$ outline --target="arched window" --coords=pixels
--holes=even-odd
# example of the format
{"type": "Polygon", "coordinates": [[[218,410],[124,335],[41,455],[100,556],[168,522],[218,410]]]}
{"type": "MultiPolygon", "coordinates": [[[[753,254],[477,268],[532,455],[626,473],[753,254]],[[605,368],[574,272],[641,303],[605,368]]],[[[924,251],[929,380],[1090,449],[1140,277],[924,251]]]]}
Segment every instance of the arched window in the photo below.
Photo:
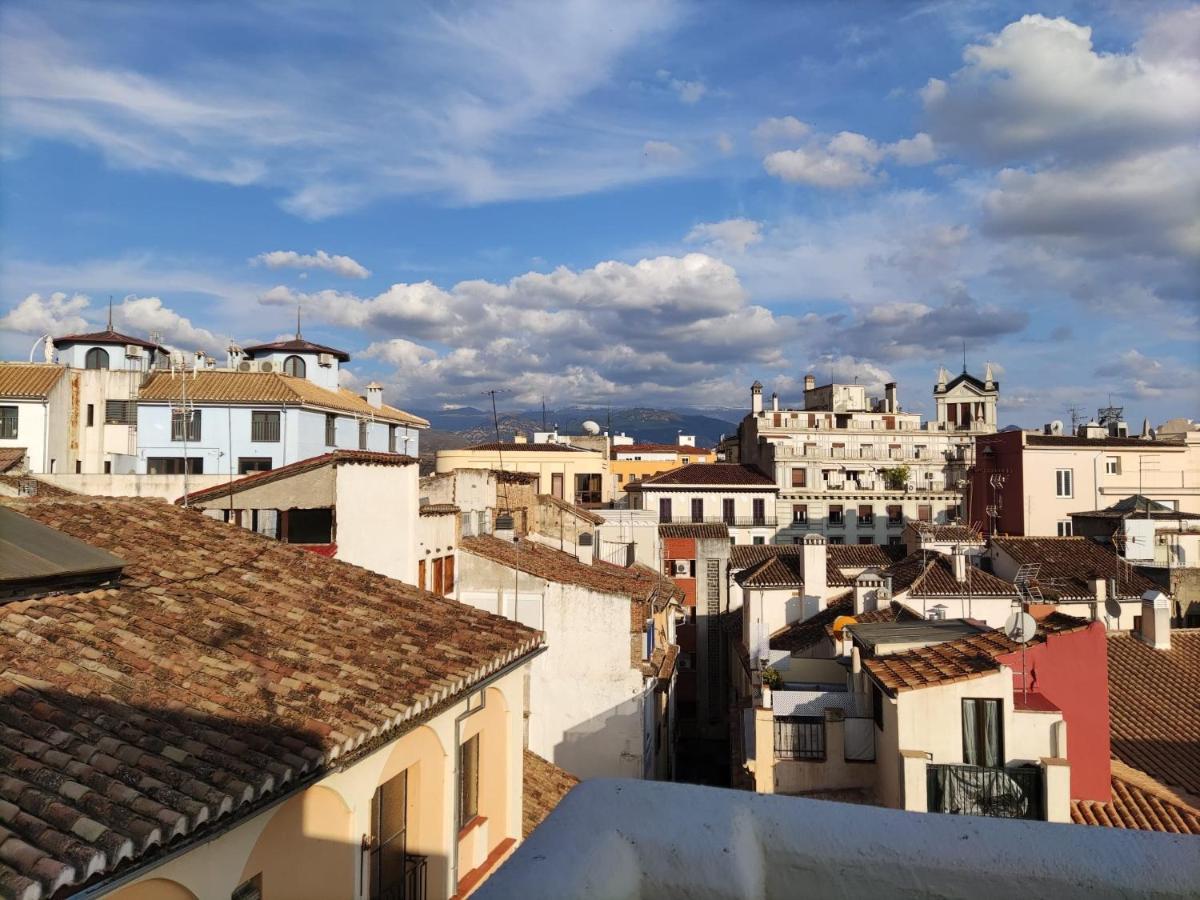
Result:
{"type": "Polygon", "coordinates": [[[109,355],[107,351],[98,347],[93,347],[87,351],[85,358],[85,369],[109,369],[109,355]]]}
{"type": "Polygon", "coordinates": [[[284,361],[283,368],[284,374],[301,378],[305,377],[306,373],[306,365],[304,360],[300,357],[295,355],[290,355],[284,361]]]}

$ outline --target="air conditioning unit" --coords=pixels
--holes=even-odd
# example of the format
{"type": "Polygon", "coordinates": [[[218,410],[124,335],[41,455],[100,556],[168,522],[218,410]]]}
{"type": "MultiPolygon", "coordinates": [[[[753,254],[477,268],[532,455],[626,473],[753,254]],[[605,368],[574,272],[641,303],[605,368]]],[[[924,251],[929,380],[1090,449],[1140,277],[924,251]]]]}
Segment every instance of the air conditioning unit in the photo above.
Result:
{"type": "Polygon", "coordinates": [[[125,350],[125,356],[128,358],[140,358],[143,353],[143,348],[138,345],[126,345],[125,350]]]}
{"type": "Polygon", "coordinates": [[[332,367],[335,361],[335,357],[333,354],[325,353],[320,353],[318,356],[318,364],[323,367],[332,367]]]}
{"type": "Polygon", "coordinates": [[[674,564],[673,572],[675,576],[688,576],[690,571],[689,563],[686,561],[675,561],[674,564]]]}
{"type": "Polygon", "coordinates": [[[274,371],[274,365],[271,361],[265,360],[259,364],[259,368],[261,372],[268,373],[274,371]]]}
{"type": "Polygon", "coordinates": [[[249,372],[253,370],[253,363],[247,360],[242,360],[244,361],[239,362],[237,368],[238,372],[249,372]]]}

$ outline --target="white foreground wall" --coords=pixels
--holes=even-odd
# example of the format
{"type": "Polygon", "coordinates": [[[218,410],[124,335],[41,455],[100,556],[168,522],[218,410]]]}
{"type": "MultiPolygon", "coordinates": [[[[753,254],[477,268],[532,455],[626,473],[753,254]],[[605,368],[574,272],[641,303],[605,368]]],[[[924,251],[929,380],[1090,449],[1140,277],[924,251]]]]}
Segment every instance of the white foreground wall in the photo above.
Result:
{"type": "Polygon", "coordinates": [[[336,526],[337,558],[410,584],[415,584],[417,572],[418,468],[415,464],[401,466],[342,463],[336,469],[336,526]]]}

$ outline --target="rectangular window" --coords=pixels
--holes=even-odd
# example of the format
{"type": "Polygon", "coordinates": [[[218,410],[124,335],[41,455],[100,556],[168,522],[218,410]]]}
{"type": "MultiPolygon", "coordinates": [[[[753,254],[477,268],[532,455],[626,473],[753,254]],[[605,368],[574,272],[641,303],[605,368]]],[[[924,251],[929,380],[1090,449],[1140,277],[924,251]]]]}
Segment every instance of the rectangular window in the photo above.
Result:
{"type": "Polygon", "coordinates": [[[176,442],[198,442],[201,438],[201,411],[195,410],[190,412],[173,410],[171,416],[171,441],[176,442]]]}
{"type": "Polygon", "coordinates": [[[807,510],[807,504],[793,504],[792,511],[793,524],[807,524],[808,519],[807,510]]]}
{"type": "Polygon", "coordinates": [[[831,536],[827,538],[827,544],[837,546],[844,545],[845,541],[844,536],[831,536]]]}
{"type": "Polygon", "coordinates": [[[703,522],[704,518],[704,502],[702,498],[693,498],[691,501],[691,518],[692,522],[703,522]]]}
{"type": "Polygon", "coordinates": [[[791,469],[791,486],[794,488],[801,488],[806,487],[806,469],[797,467],[791,469]]]}
{"type": "Polygon", "coordinates": [[[765,545],[765,538],[762,536],[754,536],[752,539],[752,544],[757,545],[765,545]]]}
{"type": "Polygon", "coordinates": [[[722,520],[727,524],[733,524],[735,520],[735,501],[731,498],[726,498],[722,500],[722,520]]]}
{"type": "Polygon", "coordinates": [[[105,404],[105,424],[136,424],[136,402],[125,400],[107,400],[105,404]]]}
{"type": "Polygon", "coordinates": [[[1106,458],[1105,468],[1106,474],[1115,475],[1121,474],[1121,462],[1120,457],[1111,456],[1106,458]]]}
{"type": "Polygon", "coordinates": [[[0,406],[0,439],[16,439],[18,436],[18,406],[0,406]]]}
{"type": "Polygon", "coordinates": [[[94,404],[87,404],[86,409],[86,427],[94,427],[95,409],[94,404]]]}
{"type": "Polygon", "coordinates": [[[887,508],[887,518],[889,526],[894,526],[902,524],[903,520],[903,510],[901,505],[889,505],[887,508]]]}
{"type": "Polygon", "coordinates": [[[363,450],[368,450],[368,423],[365,421],[360,421],[358,427],[358,449],[363,450]]]}
{"type": "Polygon", "coordinates": [[[238,460],[238,474],[242,475],[255,472],[270,471],[272,468],[272,459],[269,457],[240,457],[238,460]]]}
{"type": "Polygon", "coordinates": [[[598,473],[575,474],[575,503],[580,505],[587,504],[598,504],[602,502],[602,476],[598,473]]]}
{"type": "Polygon", "coordinates": [[[756,498],[752,500],[752,507],[753,521],[755,525],[761,525],[765,524],[765,500],[760,498],[756,498]]]}
{"type": "Polygon", "coordinates": [[[887,541],[888,546],[900,546],[902,543],[902,538],[897,535],[889,535],[887,541]]]}
{"type": "Polygon", "coordinates": [[[1072,520],[1062,520],[1057,522],[1057,535],[1060,537],[1068,537],[1073,535],[1072,520]]]}
{"type": "Polygon", "coordinates": [[[328,413],[325,416],[325,445],[331,447],[336,446],[336,430],[337,418],[336,414],[328,413]]]}
{"type": "Polygon", "coordinates": [[[284,525],[283,540],[288,543],[315,545],[326,545],[334,542],[334,521],[332,508],[310,508],[306,509],[294,508],[284,512],[284,525]]]}
{"type": "Polygon", "coordinates": [[[462,829],[478,816],[479,780],[479,736],[475,735],[463,743],[459,749],[459,794],[460,806],[458,828],[462,829]]]}
{"type": "Polygon", "coordinates": [[[672,520],[672,503],[670,498],[659,498],[659,518],[661,523],[670,523],[672,520]]]}
{"type": "Polygon", "coordinates": [[[453,596],[455,580],[455,558],[452,554],[444,557],[443,588],[443,595],[448,597],[453,596]]]}
{"type": "Polygon", "coordinates": [[[111,474],[112,465],[111,461],[104,461],[104,474],[111,474]]]}
{"type": "Polygon", "coordinates": [[[929,522],[933,520],[932,511],[932,505],[918,505],[918,517],[919,521],[929,522]]]}
{"type": "Polygon", "coordinates": [[[858,525],[863,526],[872,526],[874,522],[873,506],[869,505],[860,505],[858,508],[858,525]]]}
{"type": "Polygon", "coordinates": [[[251,442],[278,442],[280,438],[280,426],[281,414],[277,411],[251,411],[251,442]]]}
{"type": "Polygon", "coordinates": [[[1056,496],[1062,498],[1069,498],[1073,497],[1073,469],[1058,469],[1056,472],[1056,496]]]}
{"type": "Polygon", "coordinates": [[[405,897],[406,880],[407,820],[408,803],[407,774],[405,770],[378,787],[371,801],[371,884],[370,897],[374,900],[381,900],[386,897],[405,897]]]}
{"type": "Polygon", "coordinates": [[[828,516],[828,524],[836,526],[844,525],[843,506],[839,504],[835,505],[830,505],[828,516]]]}
{"type": "MultiPolygon", "coordinates": [[[[147,462],[147,473],[153,475],[182,475],[185,471],[185,459],[181,457],[148,457],[147,462]]],[[[203,474],[203,457],[191,457],[186,459],[187,465],[187,473],[192,474],[203,474]]]]}
{"type": "Polygon", "coordinates": [[[388,446],[389,452],[395,453],[399,452],[397,448],[397,440],[398,430],[396,425],[388,425],[388,446]]]}
{"type": "Polygon", "coordinates": [[[858,537],[857,542],[860,545],[872,545],[874,542],[871,537],[858,537]]]}
{"type": "Polygon", "coordinates": [[[1001,767],[1004,763],[1003,749],[1002,706],[1000,699],[969,698],[962,700],[963,764],[990,767],[1001,767]]]}
{"type": "Polygon", "coordinates": [[[564,473],[551,473],[551,495],[558,499],[563,499],[564,485],[564,473]]]}

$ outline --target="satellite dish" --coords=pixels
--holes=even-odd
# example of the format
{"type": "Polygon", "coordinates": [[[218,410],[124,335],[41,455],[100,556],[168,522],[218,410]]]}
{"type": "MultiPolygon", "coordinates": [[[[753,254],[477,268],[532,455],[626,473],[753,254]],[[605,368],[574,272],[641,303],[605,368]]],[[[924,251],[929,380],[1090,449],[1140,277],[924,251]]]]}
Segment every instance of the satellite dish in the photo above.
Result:
{"type": "Polygon", "coordinates": [[[1036,621],[1032,616],[1024,612],[1015,612],[1007,618],[1003,629],[1006,636],[1015,642],[1023,644],[1032,640],[1036,635],[1037,626],[1036,621]]]}
{"type": "Polygon", "coordinates": [[[843,635],[843,629],[848,626],[858,622],[854,616],[847,615],[837,616],[833,624],[833,631],[835,640],[841,640],[843,635]]]}
{"type": "Polygon", "coordinates": [[[1114,597],[1109,596],[1105,603],[1105,611],[1109,618],[1116,620],[1120,620],[1122,609],[1120,602],[1114,597]]]}
{"type": "Polygon", "coordinates": [[[1055,420],[1050,423],[1052,435],[1062,435],[1063,433],[1064,423],[1060,420],[1055,420]]]}
{"type": "Polygon", "coordinates": [[[587,434],[594,435],[598,435],[601,430],[600,425],[596,422],[592,420],[587,420],[582,423],[582,428],[587,434]]]}

